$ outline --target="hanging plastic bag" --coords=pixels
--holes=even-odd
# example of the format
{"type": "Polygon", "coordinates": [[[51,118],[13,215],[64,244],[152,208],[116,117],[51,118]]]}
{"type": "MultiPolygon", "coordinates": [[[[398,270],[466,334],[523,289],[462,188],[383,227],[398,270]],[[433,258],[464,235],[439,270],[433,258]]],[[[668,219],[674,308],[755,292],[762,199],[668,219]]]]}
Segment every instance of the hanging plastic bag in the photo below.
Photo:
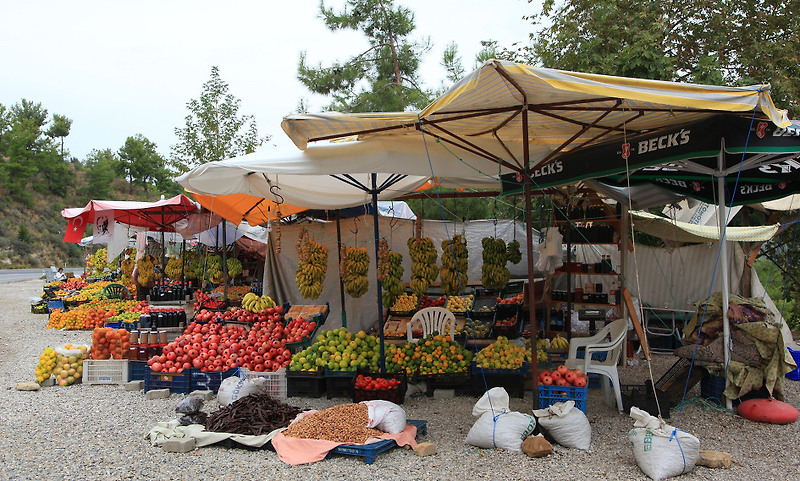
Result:
{"type": "Polygon", "coordinates": [[[663,421],[636,407],[631,407],[630,416],[635,420],[634,427],[628,435],[637,464],[644,473],[655,481],[687,473],[693,469],[699,456],[700,441],[692,435],[668,425],[663,421]]]}

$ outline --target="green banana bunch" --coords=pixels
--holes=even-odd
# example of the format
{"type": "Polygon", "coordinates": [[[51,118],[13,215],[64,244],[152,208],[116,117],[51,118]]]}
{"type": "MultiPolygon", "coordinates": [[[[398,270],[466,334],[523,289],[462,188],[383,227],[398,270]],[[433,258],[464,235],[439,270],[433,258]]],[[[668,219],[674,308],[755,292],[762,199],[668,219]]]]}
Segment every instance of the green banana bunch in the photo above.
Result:
{"type": "Polygon", "coordinates": [[[507,244],[507,260],[513,263],[513,264],[517,264],[521,261],[522,257],[520,249],[520,244],[518,240],[513,240],[507,244]]]}
{"type": "Polygon", "coordinates": [[[345,247],[344,252],[343,261],[342,278],[345,292],[352,297],[356,298],[360,297],[366,293],[369,287],[368,273],[369,267],[369,257],[367,249],[363,247],[361,248],[345,247]]]}
{"type": "Polygon", "coordinates": [[[506,243],[501,239],[496,239],[489,237],[484,237],[482,241],[483,252],[482,281],[483,286],[490,289],[501,289],[506,286],[511,276],[509,270],[505,267],[508,257],[506,243]]]}
{"type": "Polygon", "coordinates": [[[412,262],[411,268],[412,272],[412,278],[409,285],[412,291],[419,296],[423,295],[428,288],[438,277],[439,271],[436,265],[437,252],[432,240],[428,237],[417,239],[412,237],[408,239],[407,244],[412,262]]]}
{"type": "Polygon", "coordinates": [[[461,235],[456,235],[450,240],[446,240],[442,242],[442,248],[440,276],[442,291],[449,296],[453,296],[461,294],[462,286],[466,286],[468,281],[467,269],[468,267],[468,251],[466,245],[466,239],[461,235]]]}
{"type": "Polygon", "coordinates": [[[402,265],[402,255],[395,252],[389,251],[388,258],[388,272],[382,281],[382,295],[383,305],[387,307],[393,305],[398,297],[404,293],[405,289],[405,285],[401,279],[404,272],[402,265]]]}

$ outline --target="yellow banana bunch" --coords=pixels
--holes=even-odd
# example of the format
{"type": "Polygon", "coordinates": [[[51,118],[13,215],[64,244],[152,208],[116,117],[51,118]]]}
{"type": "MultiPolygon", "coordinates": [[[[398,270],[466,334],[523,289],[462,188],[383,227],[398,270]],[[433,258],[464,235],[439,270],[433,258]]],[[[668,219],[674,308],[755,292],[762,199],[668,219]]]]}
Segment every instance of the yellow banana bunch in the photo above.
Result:
{"type": "Polygon", "coordinates": [[[149,255],[145,254],[142,258],[137,261],[138,269],[138,282],[140,286],[147,287],[152,286],[155,278],[154,265],[149,255]]]}
{"type": "Polygon", "coordinates": [[[565,338],[557,334],[550,343],[550,347],[554,349],[569,349],[569,341],[565,338]]]}
{"type": "Polygon", "coordinates": [[[317,299],[321,294],[327,269],[328,257],[328,248],[310,239],[307,231],[304,227],[300,233],[298,241],[296,245],[299,261],[298,267],[296,271],[296,282],[302,296],[307,299],[317,299]]]}
{"type": "Polygon", "coordinates": [[[344,266],[342,278],[345,292],[352,297],[356,298],[360,297],[366,293],[369,287],[368,275],[369,267],[369,257],[367,249],[363,247],[362,248],[346,247],[343,259],[344,266]]]}
{"type": "Polygon", "coordinates": [[[412,271],[412,278],[410,284],[412,291],[419,296],[423,295],[428,288],[436,279],[439,273],[436,263],[437,253],[436,248],[431,239],[427,237],[419,239],[411,237],[407,242],[410,257],[412,261],[411,269],[412,271]]]}
{"type": "Polygon", "coordinates": [[[537,349],[547,349],[550,347],[548,339],[538,339],[536,343],[537,349]]]}
{"type": "Polygon", "coordinates": [[[456,235],[450,240],[446,240],[442,242],[442,250],[440,275],[442,291],[449,296],[461,295],[462,287],[466,287],[468,280],[467,272],[468,264],[468,251],[466,245],[466,239],[461,235],[456,235]]]}
{"type": "Polygon", "coordinates": [[[275,301],[268,296],[259,296],[249,291],[242,299],[242,308],[251,312],[259,312],[264,309],[275,307],[276,305],[275,301]]]}
{"type": "Polygon", "coordinates": [[[482,281],[483,286],[490,289],[501,289],[506,286],[511,276],[509,270],[505,267],[507,260],[507,252],[505,242],[501,239],[496,239],[489,237],[484,237],[482,241],[483,252],[482,281]]]}
{"type": "Polygon", "coordinates": [[[182,261],[180,257],[171,257],[165,267],[165,272],[170,279],[177,280],[181,279],[182,265],[182,261]]]}

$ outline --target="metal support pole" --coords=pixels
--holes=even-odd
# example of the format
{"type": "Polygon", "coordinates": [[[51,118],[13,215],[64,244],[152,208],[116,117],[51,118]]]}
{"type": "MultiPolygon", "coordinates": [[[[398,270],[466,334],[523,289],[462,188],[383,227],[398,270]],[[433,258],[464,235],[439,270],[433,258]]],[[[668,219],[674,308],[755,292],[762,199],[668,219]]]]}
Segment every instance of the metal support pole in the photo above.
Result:
{"type": "MultiPolygon", "coordinates": [[[[341,319],[342,327],[347,328],[346,301],[343,280],[340,274],[339,278],[341,311],[341,319]]],[[[337,209],[336,216],[337,247],[338,260],[340,267],[342,262],[341,253],[341,249],[342,243],[341,236],[340,213],[337,209]]]]}
{"type": "Polygon", "coordinates": [[[226,222],[223,218],[222,223],[222,258],[223,282],[223,298],[227,301],[228,298],[227,293],[228,280],[227,257],[227,245],[226,232],[227,228],[226,226],[226,222]]]}
{"type": "MultiPolygon", "coordinates": [[[[724,238],[727,222],[727,214],[725,202],[724,149],[724,140],[723,138],[718,161],[718,167],[719,173],[717,177],[718,195],[719,200],[717,213],[720,238],[720,255],[722,275],[722,307],[723,329],[723,347],[724,363],[725,383],[727,389],[728,383],[727,372],[730,359],[730,332],[728,315],[727,315],[729,300],[729,268],[727,254],[726,242],[724,238]]],[[[732,400],[726,398],[726,407],[732,408],[732,400]]]]}
{"type": "MultiPolygon", "coordinates": [[[[378,308],[380,351],[380,365],[381,373],[386,373],[385,358],[384,323],[382,297],[382,284],[376,275],[378,308]]],[[[374,223],[374,239],[375,261],[377,266],[379,251],[379,229],[378,208],[377,173],[371,174],[372,184],[372,189],[371,191],[374,223]]]]}
{"type": "Polygon", "coordinates": [[[531,335],[531,361],[532,393],[532,401],[533,409],[539,409],[538,381],[537,349],[536,344],[537,336],[534,263],[533,233],[532,222],[531,188],[532,180],[528,171],[530,159],[528,131],[528,111],[526,107],[522,112],[523,150],[523,164],[525,168],[523,175],[524,187],[526,246],[528,277],[529,328],[531,335]]]}

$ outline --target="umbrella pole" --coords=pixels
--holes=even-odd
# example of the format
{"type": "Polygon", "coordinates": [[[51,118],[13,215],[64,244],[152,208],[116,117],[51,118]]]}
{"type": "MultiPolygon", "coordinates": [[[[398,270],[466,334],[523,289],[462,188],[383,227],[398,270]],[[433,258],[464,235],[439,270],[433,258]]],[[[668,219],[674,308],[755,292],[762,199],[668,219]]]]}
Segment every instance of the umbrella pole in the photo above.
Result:
{"type": "MultiPolygon", "coordinates": [[[[381,373],[386,373],[385,358],[384,327],[382,296],[382,284],[376,275],[377,287],[378,315],[380,348],[380,365],[381,373]]],[[[372,188],[371,192],[373,212],[375,262],[377,267],[379,248],[379,226],[377,198],[377,174],[371,174],[372,184],[372,188]]]]}
{"type": "Polygon", "coordinates": [[[528,108],[522,110],[523,152],[523,164],[526,168],[523,172],[524,184],[525,223],[526,239],[526,249],[528,277],[529,328],[531,336],[531,352],[532,402],[534,410],[539,409],[537,347],[536,343],[537,337],[534,260],[533,247],[531,189],[532,180],[528,168],[530,159],[528,137],[528,108]]]}
{"type": "MultiPolygon", "coordinates": [[[[718,209],[717,213],[720,238],[720,256],[722,264],[722,308],[723,330],[723,348],[725,375],[725,385],[726,389],[728,385],[728,379],[727,372],[730,359],[730,331],[728,315],[729,293],[729,269],[727,255],[726,241],[724,235],[727,223],[726,215],[725,194],[725,179],[723,173],[724,165],[724,138],[721,142],[721,147],[718,159],[719,176],[717,177],[718,191],[718,209]]],[[[726,408],[732,408],[732,400],[726,398],[726,408]]]]}
{"type": "Polygon", "coordinates": [[[222,223],[222,258],[223,282],[223,298],[227,301],[228,297],[227,292],[228,281],[227,258],[227,246],[226,231],[227,229],[226,222],[223,218],[222,223]]]}
{"type": "MultiPolygon", "coordinates": [[[[347,319],[346,312],[345,295],[342,276],[340,271],[339,279],[341,310],[341,323],[342,327],[347,328],[347,319]]],[[[337,248],[338,262],[340,267],[342,262],[341,255],[341,247],[342,243],[341,238],[340,213],[337,209],[336,214],[336,221],[337,243],[337,248]]]]}

